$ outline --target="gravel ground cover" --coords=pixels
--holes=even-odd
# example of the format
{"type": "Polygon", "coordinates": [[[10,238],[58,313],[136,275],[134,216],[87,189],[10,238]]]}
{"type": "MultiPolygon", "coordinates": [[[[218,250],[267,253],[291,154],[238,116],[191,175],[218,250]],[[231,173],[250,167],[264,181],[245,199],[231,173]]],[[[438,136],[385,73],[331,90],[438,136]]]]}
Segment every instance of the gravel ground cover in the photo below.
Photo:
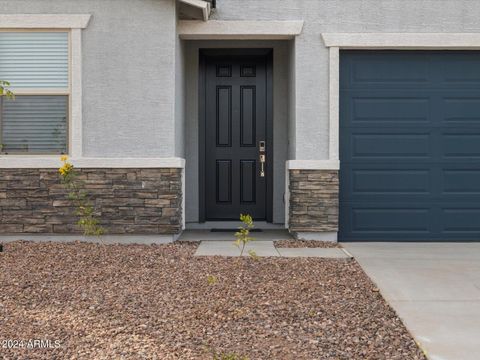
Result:
{"type": "Polygon", "coordinates": [[[338,243],[329,242],[325,241],[307,240],[296,240],[293,239],[289,240],[278,240],[273,243],[278,248],[341,248],[342,246],[338,243]]]}
{"type": "Polygon", "coordinates": [[[0,348],[1,359],[212,359],[212,352],[243,355],[253,359],[425,359],[401,322],[354,260],[263,258],[256,260],[248,258],[193,257],[196,245],[187,243],[149,246],[133,245],[101,245],[82,243],[63,244],[15,242],[7,244],[0,256],[0,340],[45,339],[60,342],[60,348],[23,350],[0,348]]]}

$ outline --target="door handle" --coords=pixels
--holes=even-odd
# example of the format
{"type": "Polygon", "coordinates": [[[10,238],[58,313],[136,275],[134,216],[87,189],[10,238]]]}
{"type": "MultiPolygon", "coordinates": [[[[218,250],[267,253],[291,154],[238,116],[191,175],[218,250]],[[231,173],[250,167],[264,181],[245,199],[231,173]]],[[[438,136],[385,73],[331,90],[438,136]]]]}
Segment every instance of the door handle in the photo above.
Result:
{"type": "Polygon", "coordinates": [[[265,141],[260,141],[259,144],[259,152],[260,170],[260,177],[265,177],[265,170],[266,156],[265,154],[266,150],[265,141]]]}

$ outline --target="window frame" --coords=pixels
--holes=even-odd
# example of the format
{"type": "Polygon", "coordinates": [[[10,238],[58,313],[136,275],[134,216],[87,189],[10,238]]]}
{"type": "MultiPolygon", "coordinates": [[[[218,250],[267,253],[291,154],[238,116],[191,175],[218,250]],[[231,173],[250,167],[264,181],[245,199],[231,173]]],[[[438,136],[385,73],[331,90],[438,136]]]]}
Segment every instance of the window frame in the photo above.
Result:
{"type": "MultiPolygon", "coordinates": [[[[43,95],[48,96],[67,96],[66,129],[66,153],[47,152],[26,152],[18,151],[6,152],[0,149],[0,155],[3,156],[15,155],[36,156],[49,156],[70,155],[71,151],[70,145],[71,135],[71,97],[71,68],[72,64],[71,59],[71,29],[0,29],[0,33],[20,33],[24,32],[35,33],[66,33],[67,37],[68,61],[67,59],[68,69],[68,76],[67,83],[68,85],[66,89],[58,88],[23,88],[17,89],[13,86],[10,88],[13,92],[15,96],[39,96],[43,95]]],[[[3,144],[3,104],[5,100],[5,96],[0,97],[0,145],[3,144]]],[[[1,79],[7,81],[9,79],[1,79]]]]}
{"type": "MultiPolygon", "coordinates": [[[[82,99],[82,30],[88,26],[91,16],[90,14],[9,14],[0,16],[0,32],[60,32],[67,33],[68,39],[68,88],[64,89],[49,88],[39,89],[34,88],[12,89],[16,96],[29,95],[55,95],[68,96],[66,130],[67,137],[66,142],[66,155],[75,158],[83,158],[82,99]]],[[[60,154],[48,152],[0,152],[0,159],[15,158],[57,158],[60,154]]],[[[2,134],[0,130],[0,139],[2,134]]]]}

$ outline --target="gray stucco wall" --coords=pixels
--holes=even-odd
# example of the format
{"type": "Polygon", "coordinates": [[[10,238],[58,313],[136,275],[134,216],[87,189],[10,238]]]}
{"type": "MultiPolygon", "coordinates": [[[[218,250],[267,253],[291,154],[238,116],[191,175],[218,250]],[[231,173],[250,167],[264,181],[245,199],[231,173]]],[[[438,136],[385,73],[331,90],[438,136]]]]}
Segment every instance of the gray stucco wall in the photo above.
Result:
{"type": "Polygon", "coordinates": [[[224,48],[273,48],[274,88],[274,177],[273,223],[284,223],[285,215],[283,200],[285,189],[285,164],[288,152],[288,137],[289,87],[289,47],[287,41],[187,41],[185,47],[186,69],[185,75],[187,84],[186,91],[186,197],[186,222],[198,222],[199,217],[198,158],[198,74],[199,48],[213,48],[217,47],[224,48]]]}
{"type": "Polygon", "coordinates": [[[295,99],[296,103],[295,114],[295,150],[294,155],[296,159],[328,159],[328,49],[324,47],[320,34],[324,32],[480,32],[480,24],[478,17],[480,10],[480,1],[468,0],[290,0],[241,0],[218,0],[216,13],[212,18],[223,20],[305,20],[304,32],[295,39],[295,99]]]}
{"type": "Polygon", "coordinates": [[[80,13],[93,15],[88,28],[83,31],[82,47],[83,55],[83,123],[84,155],[91,157],[170,157],[175,155],[175,29],[176,18],[174,0],[0,0],[0,13],[51,13],[80,13]]]}

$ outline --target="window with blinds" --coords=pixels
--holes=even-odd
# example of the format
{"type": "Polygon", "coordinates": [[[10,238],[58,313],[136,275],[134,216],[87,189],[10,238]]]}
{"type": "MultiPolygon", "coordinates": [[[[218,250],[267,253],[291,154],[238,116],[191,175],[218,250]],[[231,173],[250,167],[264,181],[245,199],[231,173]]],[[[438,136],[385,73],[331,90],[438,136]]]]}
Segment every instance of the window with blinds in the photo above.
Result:
{"type": "Polygon", "coordinates": [[[0,151],[4,154],[67,154],[68,144],[69,84],[69,37],[67,32],[26,32],[0,32],[0,80],[10,81],[10,89],[15,93],[15,99],[9,99],[3,96],[0,100],[0,151]]]}

